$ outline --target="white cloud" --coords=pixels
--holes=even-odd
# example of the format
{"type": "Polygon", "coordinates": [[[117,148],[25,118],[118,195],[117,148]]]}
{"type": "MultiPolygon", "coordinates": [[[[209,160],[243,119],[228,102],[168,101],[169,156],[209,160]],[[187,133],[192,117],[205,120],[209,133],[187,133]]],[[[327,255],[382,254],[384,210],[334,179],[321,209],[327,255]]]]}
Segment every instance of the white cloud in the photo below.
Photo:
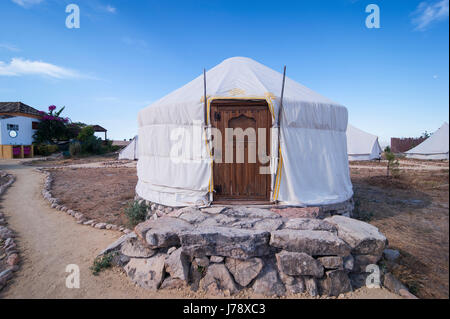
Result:
{"type": "Polygon", "coordinates": [[[107,5],[105,8],[106,11],[110,13],[116,13],[117,11],[117,9],[116,8],[111,6],[112,5],[107,5]]]}
{"type": "Polygon", "coordinates": [[[0,60],[0,76],[14,76],[33,75],[37,75],[46,76],[59,79],[70,78],[78,78],[83,76],[76,71],[48,63],[40,61],[35,61],[25,60],[21,58],[13,58],[8,64],[0,60]]]}
{"type": "Polygon", "coordinates": [[[425,2],[421,2],[413,13],[412,23],[415,25],[415,30],[420,31],[425,31],[432,23],[444,20],[449,17],[449,0],[440,0],[433,3],[425,2]]]}
{"type": "Polygon", "coordinates": [[[0,43],[0,49],[5,49],[9,51],[15,52],[19,52],[20,50],[19,48],[13,45],[6,43],[0,43]]]}
{"type": "Polygon", "coordinates": [[[11,1],[25,8],[27,8],[33,5],[38,4],[44,1],[45,0],[13,0],[11,1]]]}

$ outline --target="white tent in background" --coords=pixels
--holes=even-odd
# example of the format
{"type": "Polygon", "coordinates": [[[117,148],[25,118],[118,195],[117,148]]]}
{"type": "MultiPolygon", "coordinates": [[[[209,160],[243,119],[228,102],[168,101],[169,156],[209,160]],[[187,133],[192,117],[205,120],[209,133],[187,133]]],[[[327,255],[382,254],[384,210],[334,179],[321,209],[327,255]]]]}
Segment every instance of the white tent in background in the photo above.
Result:
{"type": "Polygon", "coordinates": [[[346,133],[347,137],[347,150],[349,161],[364,160],[368,160],[379,159],[381,155],[382,151],[377,136],[371,134],[361,130],[349,124],[348,124],[346,133]]]}
{"type": "Polygon", "coordinates": [[[219,166],[214,159],[220,155],[211,152],[212,142],[211,131],[207,128],[221,123],[231,128],[230,123],[259,123],[259,110],[253,111],[249,108],[252,103],[260,106],[269,129],[277,126],[283,75],[249,58],[237,57],[228,59],[206,72],[207,92],[206,109],[204,102],[204,79],[202,75],[142,110],[138,113],[139,158],[137,166],[138,182],[136,188],[136,194],[147,200],[169,206],[203,205],[216,201],[220,194],[228,193],[247,201],[254,190],[260,186],[256,179],[262,176],[270,181],[265,183],[267,192],[263,200],[299,205],[322,205],[344,202],[353,196],[346,149],[347,108],[328,99],[289,78],[286,79],[281,120],[280,147],[276,128],[268,145],[270,157],[268,163],[270,170],[264,176],[259,169],[251,172],[253,181],[245,184],[235,182],[240,179],[249,179],[236,162],[229,165],[232,172],[216,171],[219,166]],[[174,160],[173,149],[185,155],[182,160],[174,160]],[[193,133],[177,138],[176,132],[181,129],[193,133]],[[223,179],[228,178],[231,183],[223,183],[216,174],[223,179]],[[229,103],[234,103],[234,111],[230,111],[229,103]],[[239,192],[232,184],[244,190],[239,192]],[[282,151],[278,158],[278,148],[282,151]]]}
{"type": "Polygon", "coordinates": [[[136,135],[132,140],[125,148],[120,151],[118,159],[121,160],[126,160],[124,159],[133,160],[137,160],[138,158],[138,136],[136,135]]]}
{"type": "Polygon", "coordinates": [[[420,144],[405,153],[407,158],[423,159],[428,160],[436,160],[449,159],[449,125],[445,122],[437,131],[424,141],[420,144]]]}

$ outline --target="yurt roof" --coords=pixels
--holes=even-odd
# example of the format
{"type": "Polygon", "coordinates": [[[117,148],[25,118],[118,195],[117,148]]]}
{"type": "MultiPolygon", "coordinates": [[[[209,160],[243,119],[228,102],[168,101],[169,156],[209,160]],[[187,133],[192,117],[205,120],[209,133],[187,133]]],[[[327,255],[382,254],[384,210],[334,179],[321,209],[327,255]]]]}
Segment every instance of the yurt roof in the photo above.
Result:
{"type": "Polygon", "coordinates": [[[408,154],[440,154],[449,152],[449,126],[446,121],[437,131],[424,141],[420,144],[405,153],[408,154]]]}

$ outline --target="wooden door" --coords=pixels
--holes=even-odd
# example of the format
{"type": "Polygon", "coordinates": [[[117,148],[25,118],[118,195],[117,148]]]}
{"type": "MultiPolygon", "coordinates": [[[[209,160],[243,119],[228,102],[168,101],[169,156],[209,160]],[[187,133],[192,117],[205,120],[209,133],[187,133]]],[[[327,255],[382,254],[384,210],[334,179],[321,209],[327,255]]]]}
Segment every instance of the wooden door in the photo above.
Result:
{"type": "Polygon", "coordinates": [[[233,200],[258,201],[269,201],[270,195],[270,174],[261,174],[260,167],[269,166],[268,158],[262,160],[266,162],[261,164],[261,159],[258,153],[262,150],[265,156],[270,156],[270,136],[271,118],[267,103],[263,101],[218,100],[212,103],[210,113],[212,126],[218,129],[222,135],[221,151],[217,148],[212,148],[215,159],[213,166],[214,190],[214,201],[233,200]],[[265,134],[265,144],[258,148],[259,134],[265,134]],[[227,132],[226,128],[234,130],[227,132]],[[253,128],[254,135],[245,133],[252,133],[253,128]],[[239,136],[239,132],[244,134],[239,136]],[[263,131],[257,129],[266,129],[263,131]]]}

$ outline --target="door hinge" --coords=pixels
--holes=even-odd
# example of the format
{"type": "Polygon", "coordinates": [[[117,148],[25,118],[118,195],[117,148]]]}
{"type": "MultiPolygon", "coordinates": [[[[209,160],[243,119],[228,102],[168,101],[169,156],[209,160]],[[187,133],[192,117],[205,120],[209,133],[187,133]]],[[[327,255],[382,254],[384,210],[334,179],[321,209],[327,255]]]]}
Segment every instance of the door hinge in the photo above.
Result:
{"type": "Polygon", "coordinates": [[[220,121],[221,119],[221,114],[219,112],[215,112],[214,117],[215,121],[220,121]]]}

